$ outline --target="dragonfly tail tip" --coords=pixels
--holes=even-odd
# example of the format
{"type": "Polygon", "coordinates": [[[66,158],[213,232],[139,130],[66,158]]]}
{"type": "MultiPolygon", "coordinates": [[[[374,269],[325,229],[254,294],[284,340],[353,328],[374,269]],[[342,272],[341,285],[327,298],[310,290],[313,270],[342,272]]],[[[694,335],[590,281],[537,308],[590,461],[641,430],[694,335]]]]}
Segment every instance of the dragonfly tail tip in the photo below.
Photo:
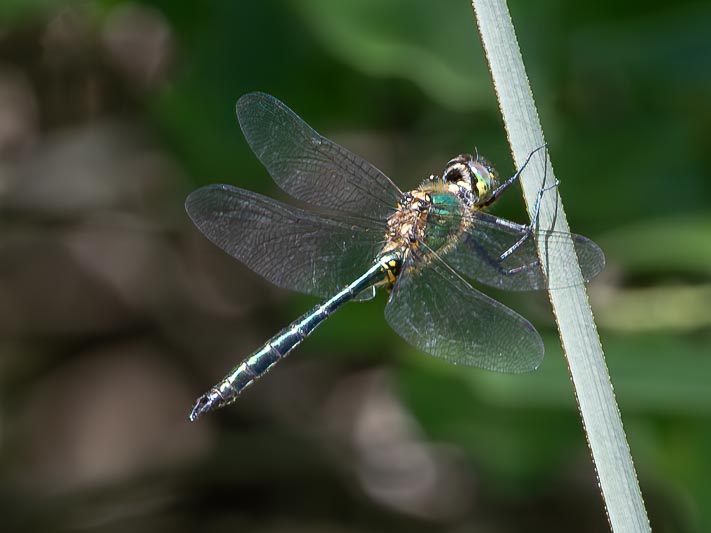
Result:
{"type": "Polygon", "coordinates": [[[220,407],[224,402],[223,397],[214,389],[198,398],[190,413],[189,418],[191,422],[195,422],[199,418],[206,413],[220,407]]]}

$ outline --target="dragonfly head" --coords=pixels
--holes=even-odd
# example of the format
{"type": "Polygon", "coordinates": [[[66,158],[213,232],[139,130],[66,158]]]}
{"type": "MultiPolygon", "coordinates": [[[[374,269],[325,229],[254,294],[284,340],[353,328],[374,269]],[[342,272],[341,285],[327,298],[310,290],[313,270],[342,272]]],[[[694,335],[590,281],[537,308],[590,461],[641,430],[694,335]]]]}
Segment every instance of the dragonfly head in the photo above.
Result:
{"type": "Polygon", "coordinates": [[[460,155],[448,162],[443,173],[442,180],[449,188],[454,188],[457,193],[474,205],[486,202],[497,186],[497,177],[495,171],[487,161],[477,155],[476,159],[470,154],[460,155]]]}

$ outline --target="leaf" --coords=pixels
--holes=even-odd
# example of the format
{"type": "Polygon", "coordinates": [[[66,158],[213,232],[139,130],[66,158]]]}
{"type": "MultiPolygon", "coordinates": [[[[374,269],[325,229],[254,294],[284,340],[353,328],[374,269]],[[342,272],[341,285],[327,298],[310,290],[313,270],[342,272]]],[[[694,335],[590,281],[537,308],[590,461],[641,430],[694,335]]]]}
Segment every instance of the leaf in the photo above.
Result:
{"type": "Polygon", "coordinates": [[[344,0],[337,2],[326,0],[308,0],[294,3],[306,21],[332,53],[355,68],[374,76],[393,76],[409,80],[443,106],[457,110],[491,108],[491,89],[485,76],[486,68],[482,56],[471,51],[480,46],[471,28],[471,12],[467,3],[451,0],[418,3],[415,10],[409,0],[382,1],[378,0],[344,0]]]}

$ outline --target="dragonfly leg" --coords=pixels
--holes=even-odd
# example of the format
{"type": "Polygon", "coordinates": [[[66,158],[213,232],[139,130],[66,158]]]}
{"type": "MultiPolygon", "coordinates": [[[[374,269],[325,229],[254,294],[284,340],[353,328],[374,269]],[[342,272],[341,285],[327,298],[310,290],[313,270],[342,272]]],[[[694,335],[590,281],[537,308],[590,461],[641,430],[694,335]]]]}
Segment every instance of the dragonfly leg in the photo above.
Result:
{"type": "Polygon", "coordinates": [[[472,242],[472,250],[480,259],[498,272],[501,276],[510,276],[532,268],[538,268],[538,262],[534,262],[511,268],[504,267],[499,256],[491,255],[489,251],[476,242],[472,242]]]}
{"type": "Polygon", "coordinates": [[[538,262],[532,262],[527,264],[523,265],[517,267],[504,270],[506,275],[514,275],[529,269],[536,268],[540,267],[538,262]]]}
{"type": "MultiPolygon", "coordinates": [[[[559,186],[559,180],[557,180],[553,185],[546,187],[541,187],[538,192],[531,224],[527,225],[527,230],[519,240],[508,249],[499,257],[499,261],[503,261],[525,242],[532,234],[536,225],[537,225],[540,211],[540,207],[542,199],[544,193],[559,186]]],[[[544,184],[545,182],[545,171],[544,173],[544,184]]]]}
{"type": "Polygon", "coordinates": [[[542,149],[546,148],[547,144],[544,144],[531,151],[527,156],[524,162],[514,175],[506,180],[506,181],[495,189],[488,200],[481,207],[487,207],[493,203],[512,185],[517,182],[521,174],[535,154],[542,149]]]}

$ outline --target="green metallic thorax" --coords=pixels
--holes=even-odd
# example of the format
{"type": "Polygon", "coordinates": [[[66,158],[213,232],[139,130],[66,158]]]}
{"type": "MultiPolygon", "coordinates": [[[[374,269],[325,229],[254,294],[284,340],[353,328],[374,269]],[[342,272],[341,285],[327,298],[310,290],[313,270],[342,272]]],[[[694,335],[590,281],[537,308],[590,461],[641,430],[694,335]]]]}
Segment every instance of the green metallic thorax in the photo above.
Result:
{"type": "Polygon", "coordinates": [[[458,196],[447,190],[435,190],[428,193],[431,201],[424,230],[423,240],[427,247],[441,255],[445,253],[455,245],[468,221],[467,210],[458,196]]]}
{"type": "Polygon", "coordinates": [[[388,219],[384,245],[379,255],[380,259],[387,255],[393,266],[387,266],[385,283],[392,285],[398,276],[401,265],[410,257],[417,257],[419,266],[425,266],[432,256],[432,252],[440,256],[445,255],[454,247],[473,220],[472,211],[477,208],[475,198],[468,183],[460,180],[453,182],[444,182],[433,178],[427,180],[417,189],[404,193],[396,211],[388,219]]]}

